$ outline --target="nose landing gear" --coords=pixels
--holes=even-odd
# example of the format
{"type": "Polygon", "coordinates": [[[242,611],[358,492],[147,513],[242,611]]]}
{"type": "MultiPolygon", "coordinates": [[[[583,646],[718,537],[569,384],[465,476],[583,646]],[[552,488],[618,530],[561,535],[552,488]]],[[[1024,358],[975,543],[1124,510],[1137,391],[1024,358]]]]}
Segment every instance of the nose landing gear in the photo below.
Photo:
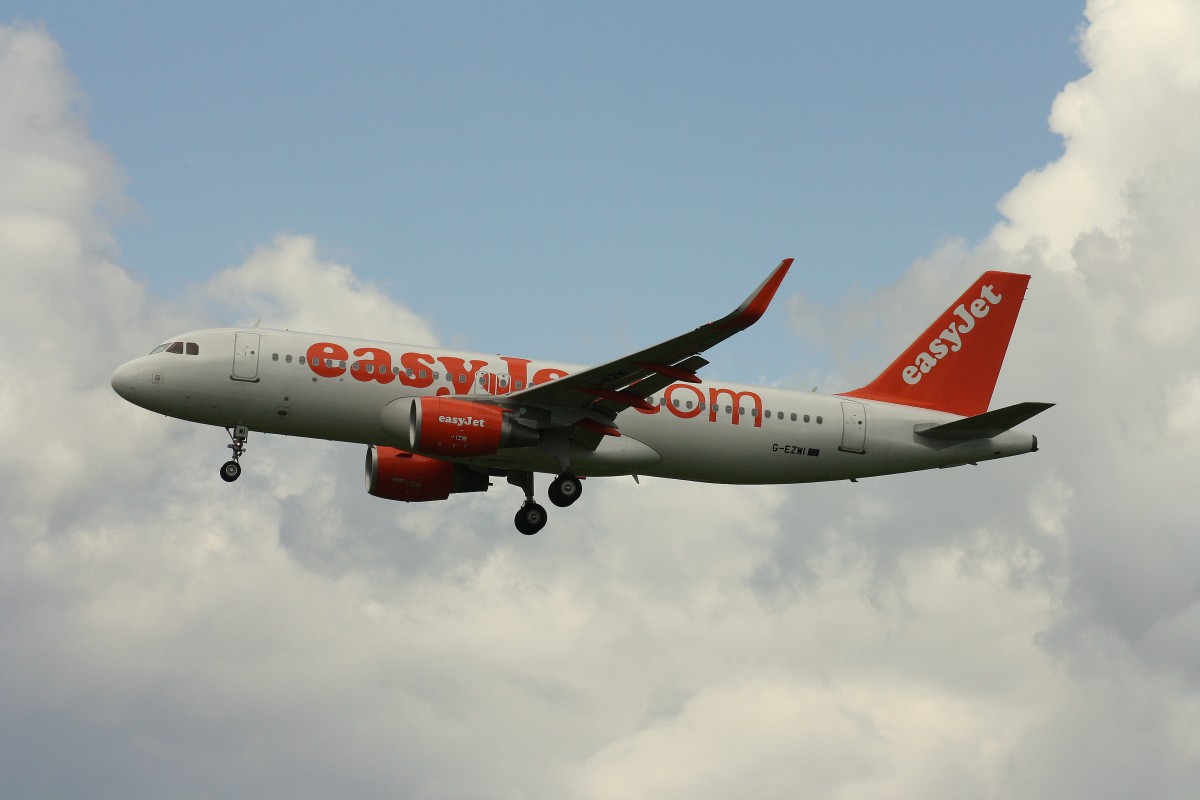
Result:
{"type": "Polygon", "coordinates": [[[249,430],[245,425],[238,425],[231,428],[227,426],[226,430],[232,441],[227,447],[232,450],[232,459],[224,463],[220,469],[220,477],[227,482],[233,482],[240,477],[242,470],[239,463],[240,457],[245,453],[249,430]]]}

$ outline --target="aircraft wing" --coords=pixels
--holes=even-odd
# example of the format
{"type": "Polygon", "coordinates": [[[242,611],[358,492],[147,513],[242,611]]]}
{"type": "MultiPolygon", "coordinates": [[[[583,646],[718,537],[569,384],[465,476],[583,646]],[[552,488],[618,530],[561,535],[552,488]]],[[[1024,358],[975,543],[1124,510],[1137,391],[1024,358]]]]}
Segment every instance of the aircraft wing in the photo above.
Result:
{"type": "Polygon", "coordinates": [[[698,354],[756,323],[766,310],[793,261],[789,258],[781,262],[754,292],[734,311],[720,319],[622,358],[504,396],[501,401],[508,406],[525,405],[599,412],[611,420],[619,412],[630,407],[650,408],[645,398],[675,382],[699,383],[696,370],[710,363],[698,354]]]}

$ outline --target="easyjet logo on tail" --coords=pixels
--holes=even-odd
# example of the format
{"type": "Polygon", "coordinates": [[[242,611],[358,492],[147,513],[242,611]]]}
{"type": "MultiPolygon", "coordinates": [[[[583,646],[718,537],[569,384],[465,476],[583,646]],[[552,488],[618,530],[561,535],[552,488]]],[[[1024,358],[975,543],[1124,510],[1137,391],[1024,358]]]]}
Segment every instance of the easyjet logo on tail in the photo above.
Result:
{"type": "Polygon", "coordinates": [[[923,377],[934,369],[940,361],[951,353],[957,353],[962,350],[966,342],[965,338],[976,328],[978,320],[985,318],[993,307],[1001,303],[1003,296],[995,293],[992,285],[981,286],[980,296],[969,303],[963,302],[954,308],[951,320],[945,329],[939,332],[936,337],[929,342],[927,349],[918,353],[913,363],[903,367],[900,375],[906,384],[917,385],[923,377]]]}

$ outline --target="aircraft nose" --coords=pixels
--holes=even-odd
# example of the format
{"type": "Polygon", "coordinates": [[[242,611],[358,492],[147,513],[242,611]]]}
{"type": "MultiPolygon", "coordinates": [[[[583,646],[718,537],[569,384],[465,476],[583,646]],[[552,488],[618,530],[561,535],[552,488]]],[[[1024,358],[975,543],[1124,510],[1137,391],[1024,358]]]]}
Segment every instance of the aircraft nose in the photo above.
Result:
{"type": "Polygon", "coordinates": [[[115,392],[124,399],[133,402],[136,394],[136,369],[130,361],[117,368],[111,376],[111,385],[115,392]]]}

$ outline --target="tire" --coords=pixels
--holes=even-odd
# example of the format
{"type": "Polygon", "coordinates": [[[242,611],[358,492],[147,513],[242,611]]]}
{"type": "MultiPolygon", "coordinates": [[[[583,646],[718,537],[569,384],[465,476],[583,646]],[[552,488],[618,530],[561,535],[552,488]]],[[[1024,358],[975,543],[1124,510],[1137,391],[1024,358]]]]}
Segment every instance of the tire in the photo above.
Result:
{"type": "Polygon", "coordinates": [[[222,479],[227,482],[232,482],[237,480],[240,476],[242,471],[239,463],[231,460],[221,466],[220,473],[222,479]]]}
{"type": "Polygon", "coordinates": [[[528,502],[519,509],[515,518],[515,524],[519,532],[527,536],[533,535],[540,531],[546,524],[547,516],[544,508],[535,502],[528,502]]]}
{"type": "Polygon", "coordinates": [[[564,473],[556,478],[550,485],[548,491],[548,497],[553,504],[560,507],[567,507],[574,503],[582,493],[582,481],[577,477],[568,473],[564,473]]]}

